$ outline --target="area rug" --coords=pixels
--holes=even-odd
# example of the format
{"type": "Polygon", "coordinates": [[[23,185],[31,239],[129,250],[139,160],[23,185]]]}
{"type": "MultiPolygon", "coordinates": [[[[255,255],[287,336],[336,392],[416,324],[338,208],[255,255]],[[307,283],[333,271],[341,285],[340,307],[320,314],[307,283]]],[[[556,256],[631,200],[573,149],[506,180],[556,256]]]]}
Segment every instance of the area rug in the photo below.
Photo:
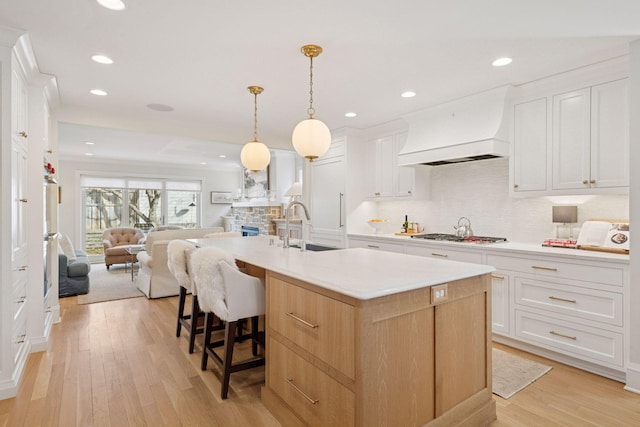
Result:
{"type": "Polygon", "coordinates": [[[88,294],[78,296],[77,304],[88,304],[107,301],[131,298],[143,296],[144,294],[136,288],[135,282],[131,280],[131,272],[128,268],[126,272],[124,266],[116,265],[112,265],[108,271],[104,264],[92,264],[89,276],[90,280],[90,286],[88,294]]]}
{"type": "Polygon", "coordinates": [[[509,398],[532,383],[552,369],[552,367],[494,348],[492,353],[493,355],[492,363],[493,377],[493,393],[505,399],[509,398]]]}

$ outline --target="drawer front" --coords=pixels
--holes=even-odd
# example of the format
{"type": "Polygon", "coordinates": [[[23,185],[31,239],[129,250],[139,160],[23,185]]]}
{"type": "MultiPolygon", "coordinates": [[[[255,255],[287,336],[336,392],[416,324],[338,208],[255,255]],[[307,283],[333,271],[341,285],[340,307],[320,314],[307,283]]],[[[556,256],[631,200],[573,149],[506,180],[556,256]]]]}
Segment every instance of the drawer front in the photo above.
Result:
{"type": "Polygon", "coordinates": [[[405,249],[405,253],[415,255],[450,260],[473,263],[482,264],[482,254],[479,252],[464,251],[451,249],[442,247],[425,247],[421,246],[407,245],[405,249]]]}
{"type": "Polygon", "coordinates": [[[269,327],[281,334],[323,361],[342,372],[350,378],[355,379],[354,331],[355,313],[354,307],[344,303],[296,286],[276,278],[270,277],[268,284],[268,306],[267,320],[269,327]]]}
{"type": "Polygon", "coordinates": [[[515,300],[516,304],[547,310],[580,318],[619,326],[623,326],[623,294],[619,293],[579,287],[518,277],[515,280],[515,300]]]}
{"type": "Polygon", "coordinates": [[[524,258],[489,255],[487,257],[487,264],[496,267],[496,268],[533,274],[542,277],[551,277],[571,279],[582,281],[606,284],[618,286],[623,286],[623,267],[618,267],[598,266],[560,262],[549,260],[530,259],[524,258]]]}
{"type": "Polygon", "coordinates": [[[405,251],[404,245],[395,243],[374,241],[370,240],[366,240],[350,239],[349,243],[349,247],[354,248],[365,248],[386,251],[391,252],[404,253],[405,251]]]}
{"type": "Polygon", "coordinates": [[[268,385],[308,426],[353,426],[355,422],[355,401],[353,393],[348,389],[312,365],[275,339],[271,338],[268,343],[269,359],[267,366],[268,385]]]}
{"type": "Polygon", "coordinates": [[[516,336],[529,342],[535,343],[569,355],[575,357],[592,361],[603,362],[620,367],[623,367],[623,335],[619,333],[608,331],[558,319],[548,316],[543,316],[516,309],[515,315],[516,323],[516,336]]]}

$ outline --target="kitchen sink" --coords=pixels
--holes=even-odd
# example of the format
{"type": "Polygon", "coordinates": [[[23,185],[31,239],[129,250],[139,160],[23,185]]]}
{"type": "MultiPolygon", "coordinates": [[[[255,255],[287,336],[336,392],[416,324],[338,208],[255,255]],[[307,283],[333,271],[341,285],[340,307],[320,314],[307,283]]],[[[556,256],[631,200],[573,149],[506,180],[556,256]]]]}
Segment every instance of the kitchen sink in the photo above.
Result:
{"type": "MultiPolygon", "coordinates": [[[[335,247],[319,245],[315,244],[307,243],[306,246],[306,250],[309,251],[321,251],[334,250],[341,249],[335,247]]],[[[301,247],[297,244],[291,244],[290,247],[293,248],[299,248],[301,247]]]]}

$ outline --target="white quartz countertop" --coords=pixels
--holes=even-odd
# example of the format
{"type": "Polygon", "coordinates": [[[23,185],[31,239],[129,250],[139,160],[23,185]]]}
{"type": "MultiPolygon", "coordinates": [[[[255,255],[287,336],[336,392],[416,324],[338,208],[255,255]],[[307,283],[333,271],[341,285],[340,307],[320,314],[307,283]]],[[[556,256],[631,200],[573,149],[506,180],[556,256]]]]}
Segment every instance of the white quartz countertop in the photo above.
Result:
{"type": "Polygon", "coordinates": [[[298,248],[284,248],[275,245],[270,246],[268,236],[256,236],[223,239],[191,239],[187,240],[201,247],[213,246],[231,253],[236,259],[334,291],[361,300],[366,300],[476,276],[493,272],[496,269],[490,266],[429,258],[360,248],[312,252],[314,251],[301,252],[298,248]]]}
{"type": "Polygon", "coordinates": [[[381,241],[388,241],[398,243],[417,245],[441,245],[451,249],[484,251],[489,252],[534,255],[551,255],[557,257],[578,260],[588,260],[614,262],[628,264],[630,259],[630,255],[575,249],[551,247],[545,247],[534,244],[511,242],[485,244],[481,244],[465,242],[453,242],[418,239],[407,236],[400,236],[393,234],[366,234],[350,233],[348,237],[358,238],[375,239],[381,241]]]}

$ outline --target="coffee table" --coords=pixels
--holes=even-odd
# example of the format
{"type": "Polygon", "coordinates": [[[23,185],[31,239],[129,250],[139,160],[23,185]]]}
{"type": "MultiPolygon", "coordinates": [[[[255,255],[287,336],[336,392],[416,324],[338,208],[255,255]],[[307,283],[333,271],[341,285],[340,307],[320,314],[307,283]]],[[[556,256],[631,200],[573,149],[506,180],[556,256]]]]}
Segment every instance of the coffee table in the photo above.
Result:
{"type": "MultiPolygon", "coordinates": [[[[134,266],[137,262],[137,254],[142,251],[144,250],[144,245],[129,245],[126,250],[127,253],[129,258],[129,261],[131,265],[131,279],[133,282],[134,278],[134,273],[135,269],[134,266]]],[[[125,269],[127,264],[125,262],[125,269]]]]}

